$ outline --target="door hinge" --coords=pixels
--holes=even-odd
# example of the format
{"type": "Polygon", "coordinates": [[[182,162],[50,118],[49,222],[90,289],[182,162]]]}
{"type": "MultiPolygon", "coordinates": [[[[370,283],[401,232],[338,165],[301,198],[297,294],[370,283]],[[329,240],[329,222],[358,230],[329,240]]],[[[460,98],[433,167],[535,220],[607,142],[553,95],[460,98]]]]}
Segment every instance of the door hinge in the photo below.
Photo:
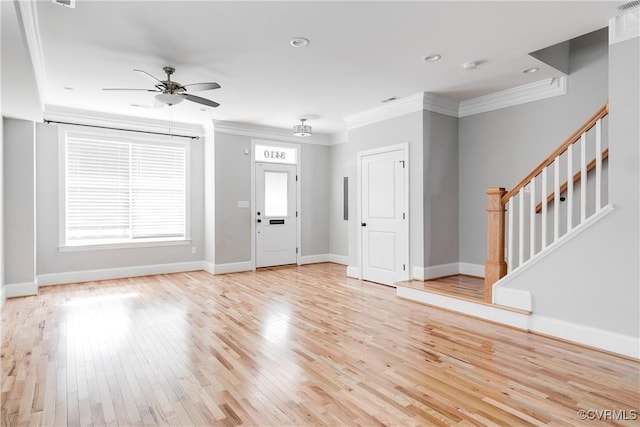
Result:
{"type": "Polygon", "coordinates": [[[406,271],[406,266],[407,265],[403,264],[403,271],[406,271]]]}
{"type": "Polygon", "coordinates": [[[296,217],[298,217],[298,211],[296,211],[296,217]]]}
{"type": "Polygon", "coordinates": [[[298,180],[298,175],[296,175],[296,183],[298,180]]]}
{"type": "Polygon", "coordinates": [[[401,163],[403,168],[405,168],[405,160],[400,160],[400,164],[401,163]]]}
{"type": "Polygon", "coordinates": [[[296,248],[296,254],[298,254],[298,250],[299,251],[297,247],[296,248]]]}
{"type": "Polygon", "coordinates": [[[403,212],[402,216],[403,220],[406,219],[406,213],[403,212]]]}

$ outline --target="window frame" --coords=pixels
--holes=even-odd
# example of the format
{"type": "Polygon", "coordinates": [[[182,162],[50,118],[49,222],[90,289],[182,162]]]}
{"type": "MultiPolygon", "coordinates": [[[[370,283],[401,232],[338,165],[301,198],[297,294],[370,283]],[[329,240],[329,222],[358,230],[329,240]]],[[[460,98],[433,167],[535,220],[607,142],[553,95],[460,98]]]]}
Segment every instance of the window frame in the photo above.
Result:
{"type": "Polygon", "coordinates": [[[191,171],[190,140],[179,139],[168,136],[145,134],[133,135],[129,132],[109,129],[88,129],[70,125],[60,125],[58,131],[58,192],[59,232],[58,251],[63,252],[88,251],[93,250],[154,247],[191,245],[190,227],[191,213],[191,171]],[[84,137],[95,139],[104,139],[115,142],[138,143],[151,144],[156,143],[176,145],[185,147],[185,235],[178,237],[166,237],[116,241],[100,243],[80,244],[68,244],[66,233],[66,202],[67,198],[66,191],[67,166],[66,161],[66,144],[68,135],[75,138],[84,137]]]}

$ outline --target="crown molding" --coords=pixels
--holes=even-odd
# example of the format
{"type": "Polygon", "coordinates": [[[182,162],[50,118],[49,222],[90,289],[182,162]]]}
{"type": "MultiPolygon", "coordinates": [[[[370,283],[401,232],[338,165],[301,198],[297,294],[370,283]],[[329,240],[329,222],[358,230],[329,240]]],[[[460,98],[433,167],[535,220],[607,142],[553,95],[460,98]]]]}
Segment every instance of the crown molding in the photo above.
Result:
{"type": "Polygon", "coordinates": [[[26,42],[33,70],[39,97],[41,111],[44,111],[44,104],[46,97],[46,73],[43,53],[38,21],[38,17],[36,7],[36,2],[21,0],[14,0],[15,8],[18,18],[19,24],[26,42]]]}
{"type": "Polygon", "coordinates": [[[245,123],[228,121],[214,120],[213,123],[215,133],[220,133],[234,135],[245,136],[255,138],[261,138],[286,142],[311,144],[318,145],[333,145],[329,135],[315,133],[308,137],[295,137],[289,130],[245,123]]]}
{"type": "Polygon", "coordinates": [[[424,109],[424,93],[421,93],[398,99],[387,104],[349,116],[345,117],[345,121],[349,130],[379,122],[385,120],[397,117],[424,109]]]}
{"type": "Polygon", "coordinates": [[[177,134],[182,134],[201,137],[207,133],[206,125],[175,122],[170,123],[165,120],[128,116],[89,110],[85,110],[46,104],[44,111],[44,119],[46,120],[66,122],[87,125],[92,125],[153,132],[168,132],[170,127],[171,132],[177,134]]]}
{"type": "Polygon", "coordinates": [[[458,117],[463,117],[535,101],[566,94],[567,92],[567,80],[566,76],[562,76],[543,80],[519,86],[487,95],[467,100],[460,102],[458,117]]]}
{"type": "Polygon", "coordinates": [[[611,19],[609,26],[609,44],[612,45],[617,43],[635,38],[640,37],[640,8],[636,8],[624,14],[611,19]]]}
{"type": "Polygon", "coordinates": [[[440,96],[430,93],[425,92],[423,102],[423,110],[434,112],[454,117],[459,117],[459,101],[450,100],[440,96]]]}
{"type": "Polygon", "coordinates": [[[424,110],[438,113],[458,118],[481,113],[566,94],[567,90],[567,76],[561,76],[527,84],[508,89],[491,94],[459,102],[431,93],[426,92],[399,99],[389,104],[349,116],[345,118],[348,130],[368,125],[410,113],[424,110]]]}

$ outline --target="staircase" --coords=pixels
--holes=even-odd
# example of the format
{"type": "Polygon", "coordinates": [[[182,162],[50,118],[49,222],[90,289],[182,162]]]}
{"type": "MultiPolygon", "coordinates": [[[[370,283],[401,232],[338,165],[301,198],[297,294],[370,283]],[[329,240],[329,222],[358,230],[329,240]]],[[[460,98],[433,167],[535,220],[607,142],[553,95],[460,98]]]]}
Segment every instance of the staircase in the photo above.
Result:
{"type": "MultiPolygon", "coordinates": [[[[532,265],[562,243],[586,228],[590,224],[613,209],[606,204],[608,197],[606,182],[607,175],[603,163],[608,157],[606,134],[608,107],[606,103],[585,123],[514,187],[508,191],[503,188],[491,188],[487,189],[488,203],[488,254],[485,266],[485,301],[496,303],[494,291],[500,280],[532,265]]],[[[530,309],[530,303],[524,302],[519,308],[530,309]]]]}
{"type": "Polygon", "coordinates": [[[484,298],[469,298],[435,290],[416,280],[396,283],[396,292],[399,297],[461,313],[525,330],[531,330],[532,305],[531,295],[527,292],[507,288],[501,289],[499,299],[494,296],[494,289],[500,286],[500,281],[529,267],[585,228],[612,209],[607,203],[607,168],[602,167],[608,156],[606,136],[608,105],[605,104],[585,123],[514,187],[508,191],[504,188],[491,188],[487,189],[488,203],[488,257],[485,265],[484,298]]]}

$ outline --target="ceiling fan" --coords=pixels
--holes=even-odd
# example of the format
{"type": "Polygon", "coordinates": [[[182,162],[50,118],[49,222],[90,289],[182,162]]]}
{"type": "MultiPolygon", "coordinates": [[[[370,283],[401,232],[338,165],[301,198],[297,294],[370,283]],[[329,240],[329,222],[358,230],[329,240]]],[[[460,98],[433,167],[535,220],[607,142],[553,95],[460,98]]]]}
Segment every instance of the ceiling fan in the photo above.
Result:
{"type": "Polygon", "coordinates": [[[140,89],[118,88],[105,88],[102,90],[115,91],[136,91],[159,92],[155,97],[156,101],[156,107],[161,107],[165,105],[172,106],[186,100],[190,101],[211,107],[218,107],[220,104],[214,101],[190,94],[188,91],[203,91],[217,89],[221,87],[218,83],[214,82],[198,83],[184,85],[175,81],[171,81],[171,75],[175,72],[175,68],[168,66],[162,67],[166,75],[166,80],[162,81],[144,70],[134,69],[134,71],[142,73],[153,81],[155,89],[140,89]]]}

